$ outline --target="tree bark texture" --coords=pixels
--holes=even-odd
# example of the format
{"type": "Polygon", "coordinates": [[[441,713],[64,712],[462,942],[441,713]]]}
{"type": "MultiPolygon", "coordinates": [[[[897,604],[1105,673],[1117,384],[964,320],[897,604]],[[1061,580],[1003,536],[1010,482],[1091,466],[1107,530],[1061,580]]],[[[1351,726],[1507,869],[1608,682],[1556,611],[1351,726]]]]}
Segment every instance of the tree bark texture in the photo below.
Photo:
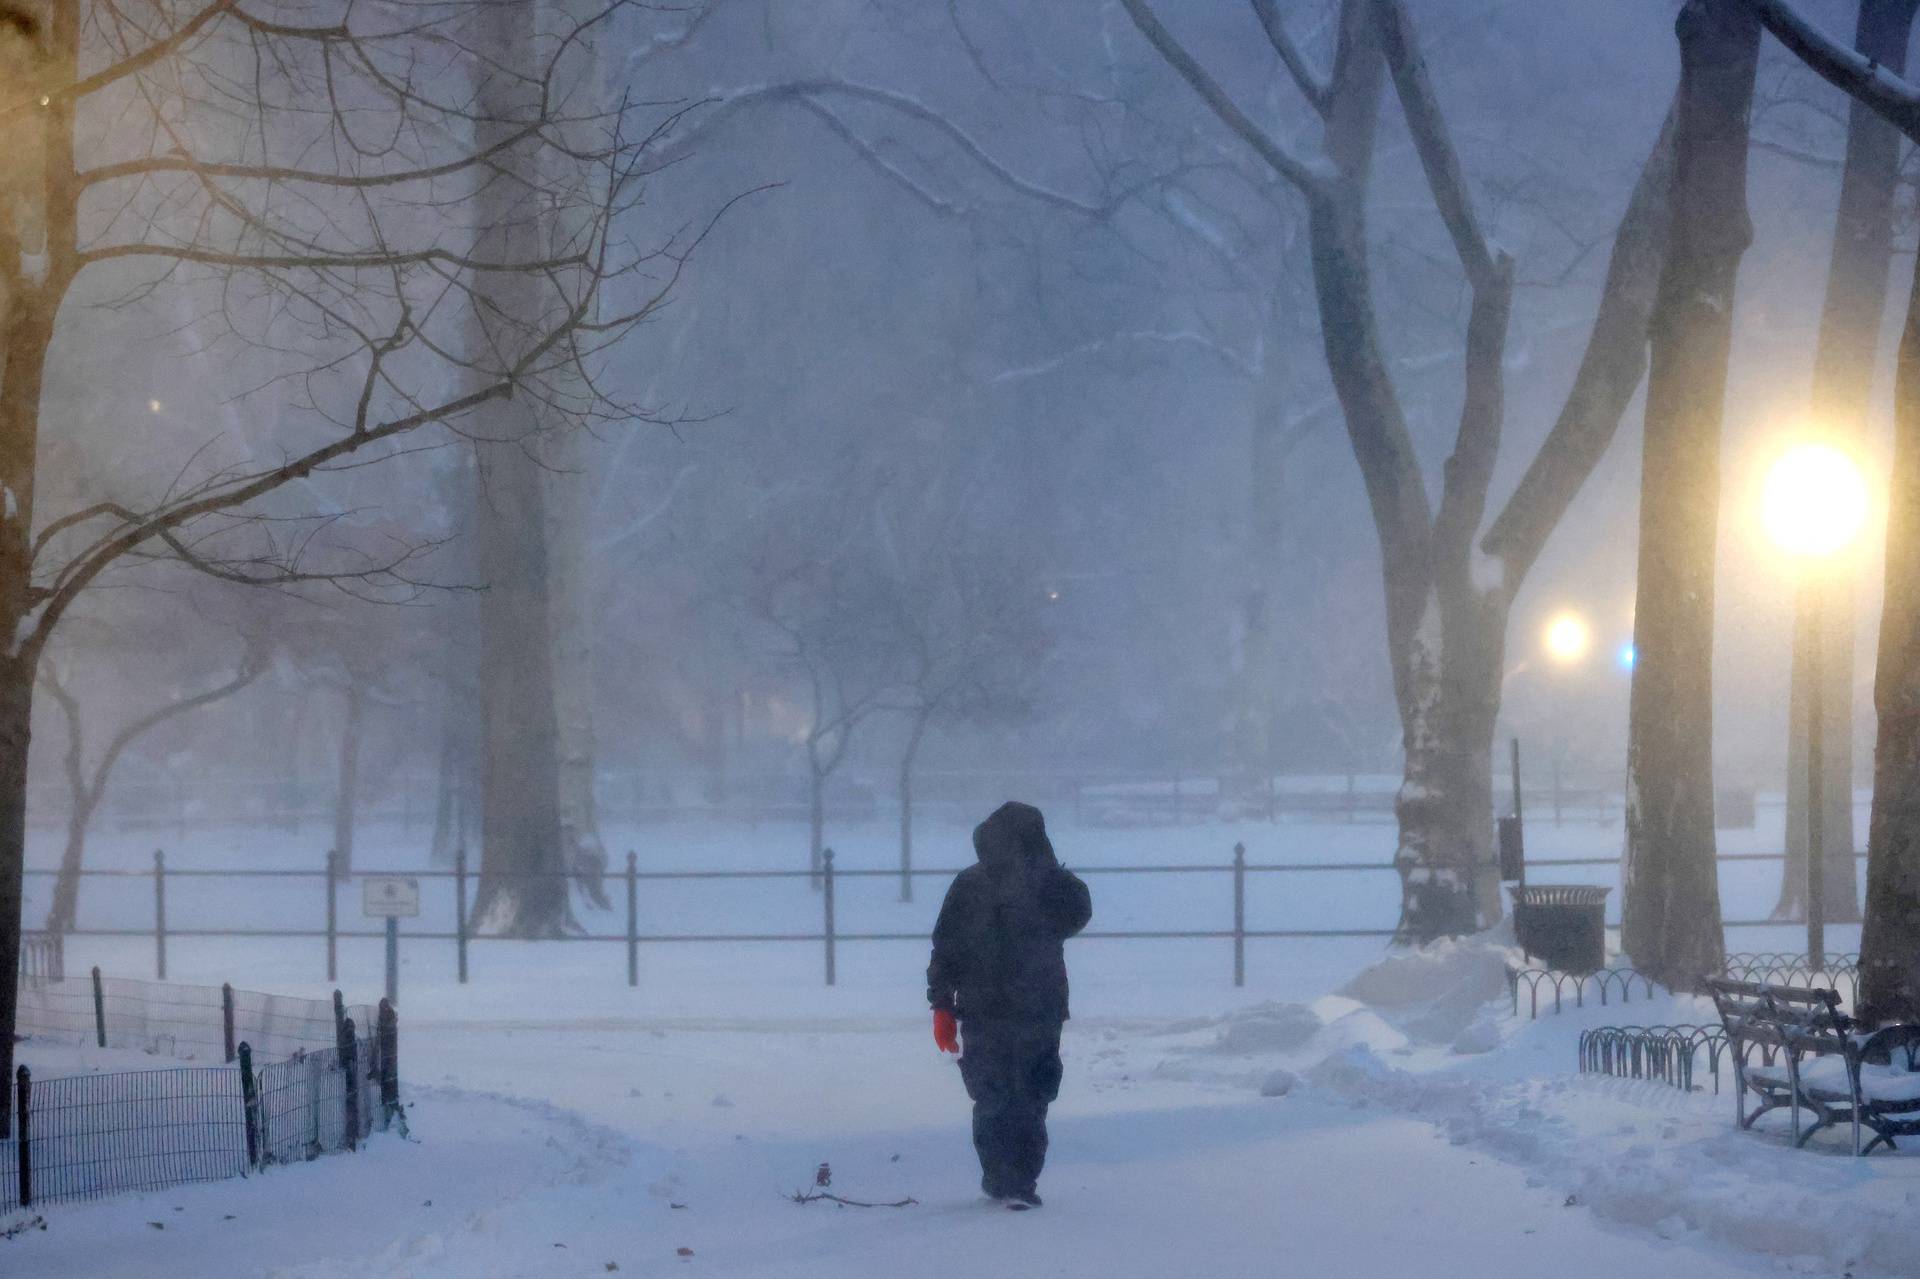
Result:
{"type": "MultiPolygon", "coordinates": [[[[1867,411],[1886,303],[1901,136],[1896,128],[1865,103],[1850,98],[1846,149],[1831,257],[1813,374],[1812,407],[1815,429],[1856,452],[1865,445],[1867,411]]],[[[1822,743],[1824,760],[1823,848],[1829,853],[1824,875],[1827,921],[1859,919],[1859,886],[1852,804],[1855,642],[1854,592],[1850,578],[1829,583],[1822,613],[1827,622],[1820,643],[1824,666],[1822,743]]],[[[1810,618],[1797,617],[1791,697],[1785,864],[1776,918],[1804,917],[1808,839],[1806,731],[1809,669],[1804,657],[1810,618]]],[[[1854,48],[1896,75],[1905,71],[1917,0],[1861,0],[1854,48]]]]}
{"type": "Polygon", "coordinates": [[[1920,263],[1916,263],[1896,371],[1894,455],[1889,481],[1884,604],[1879,635],[1874,697],[1878,716],[1858,1010],[1863,1021],[1920,1021],[1920,263]]]}
{"type": "Polygon", "coordinates": [[[1688,0],[1676,23],[1682,66],[1677,116],[1670,241],[1651,327],[1651,360],[1645,418],[1635,631],[1636,658],[1630,706],[1623,907],[1623,944],[1637,969],[1675,989],[1695,989],[1701,977],[1719,972],[1724,958],[1714,825],[1712,702],[1714,576],[1720,491],[1720,438],[1738,264],[1752,236],[1746,205],[1748,122],[1759,47],[1758,20],[1737,0],[1688,0]]]}

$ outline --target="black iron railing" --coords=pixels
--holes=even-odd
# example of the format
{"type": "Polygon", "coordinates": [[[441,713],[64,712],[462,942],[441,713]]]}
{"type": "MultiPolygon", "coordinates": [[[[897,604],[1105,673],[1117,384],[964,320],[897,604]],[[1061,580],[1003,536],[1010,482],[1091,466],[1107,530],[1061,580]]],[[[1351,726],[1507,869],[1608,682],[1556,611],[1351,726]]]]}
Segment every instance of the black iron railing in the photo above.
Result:
{"type": "Polygon", "coordinates": [[[256,1065],[254,1049],[244,1040],[235,1045],[230,1064],[36,1079],[26,1065],[19,1066],[7,1096],[10,1135],[0,1139],[0,1211],[227,1178],[336,1151],[355,1150],[373,1131],[406,1125],[399,1101],[397,1014],[385,1000],[368,1020],[356,1024],[336,995],[332,1044],[256,1065]]]}
{"type": "MultiPolygon", "coordinates": [[[[640,869],[635,855],[628,852],[624,868],[603,877],[624,890],[625,926],[621,932],[581,931],[557,935],[550,941],[621,946],[628,985],[640,984],[642,948],[668,945],[781,943],[819,946],[826,985],[837,980],[837,947],[848,944],[926,941],[926,933],[846,929],[837,914],[834,886],[843,881],[882,880],[897,882],[950,879],[960,868],[841,868],[828,849],[818,870],[640,869]],[[699,932],[642,929],[639,908],[643,884],[702,881],[737,882],[806,880],[820,890],[818,930],[699,932]]],[[[385,931],[342,925],[338,907],[340,889],[356,879],[397,876],[452,890],[452,928],[404,927],[401,938],[408,946],[424,942],[452,943],[459,981],[467,981],[469,950],[476,943],[506,941],[474,932],[468,908],[476,881],[463,850],[451,868],[419,870],[343,869],[331,855],[316,870],[169,867],[163,853],[156,853],[151,870],[87,870],[82,875],[114,880],[147,880],[152,888],[151,924],[140,927],[82,927],[69,930],[74,937],[152,938],[155,977],[164,980],[171,939],[311,939],[324,941],[326,981],[338,981],[338,945],[341,940],[385,940],[385,931]],[[167,921],[168,884],[212,879],[242,881],[309,881],[316,886],[321,921],[317,927],[181,927],[167,921]]],[[[1242,844],[1236,844],[1228,861],[1212,863],[1074,866],[1085,877],[1140,876],[1209,877],[1225,881],[1221,898],[1222,926],[1216,928],[1094,929],[1080,936],[1089,941],[1190,940],[1229,942],[1234,985],[1244,985],[1246,946],[1252,940],[1394,939],[1397,930],[1383,927],[1266,928],[1248,924],[1247,884],[1250,877],[1343,874],[1398,875],[1394,862],[1249,862],[1242,844]]],[[[1617,857],[1532,859],[1529,868],[1618,866],[1617,857]]],[[[578,876],[560,872],[518,872],[497,878],[578,881],[578,876]]],[[[1737,918],[1723,922],[1727,929],[1778,927],[1782,920],[1737,918]]],[[[1727,854],[1721,862],[1784,861],[1783,854],[1727,854]]],[[[1569,993],[1580,1003],[1585,993],[1562,976],[1554,984],[1556,1002],[1569,993]]],[[[1604,972],[1587,985],[1604,1003],[1609,996],[1604,972]]],[[[28,869],[27,876],[53,876],[56,871],[28,869]]]]}

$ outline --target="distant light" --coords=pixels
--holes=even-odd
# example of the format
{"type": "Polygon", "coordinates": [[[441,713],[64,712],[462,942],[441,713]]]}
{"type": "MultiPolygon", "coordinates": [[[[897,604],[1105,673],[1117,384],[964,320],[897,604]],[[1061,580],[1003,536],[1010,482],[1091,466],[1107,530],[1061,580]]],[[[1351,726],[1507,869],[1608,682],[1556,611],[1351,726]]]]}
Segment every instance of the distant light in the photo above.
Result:
{"type": "Polygon", "coordinates": [[[157,413],[161,412],[164,406],[159,399],[151,399],[147,402],[150,413],[157,413]]]}
{"type": "Polygon", "coordinates": [[[1543,635],[1543,643],[1549,657],[1558,664],[1571,665],[1584,659],[1591,647],[1591,631],[1585,620],[1574,613],[1567,612],[1557,615],[1549,621],[1543,635]]]}
{"type": "Polygon", "coordinates": [[[1046,594],[1049,602],[1057,602],[1061,597],[1060,592],[1056,589],[1049,589],[1046,594]]]}
{"type": "Polygon", "coordinates": [[[1631,642],[1627,642],[1618,649],[1616,657],[1617,662],[1621,669],[1631,672],[1635,667],[1637,657],[1635,645],[1631,642]]]}
{"type": "Polygon", "coordinates": [[[1799,444],[1780,456],[1767,471],[1762,491],[1761,516],[1767,533],[1777,547],[1791,556],[1815,558],[1830,556],[1846,548],[1860,532],[1866,520],[1868,500],[1866,481],[1857,463],[1847,453],[1825,444],[1799,444]]]}

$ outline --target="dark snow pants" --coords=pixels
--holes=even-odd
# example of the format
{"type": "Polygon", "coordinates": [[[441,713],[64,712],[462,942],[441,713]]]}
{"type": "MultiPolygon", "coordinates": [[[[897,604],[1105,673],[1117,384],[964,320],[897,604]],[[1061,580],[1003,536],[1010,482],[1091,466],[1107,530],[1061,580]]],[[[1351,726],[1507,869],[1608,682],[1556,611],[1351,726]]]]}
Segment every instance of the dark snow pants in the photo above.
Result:
{"type": "Polygon", "coordinates": [[[1057,1097],[1063,1072],[1060,1054],[1061,1024],[1058,1020],[1032,1021],[971,1018],[962,1021],[963,1055],[959,1063],[964,1084],[973,1103],[973,1138],[983,1172],[982,1189],[989,1195],[1005,1197],[1034,1189],[1049,1145],[1045,1123],[1048,1106],[1057,1097]]]}

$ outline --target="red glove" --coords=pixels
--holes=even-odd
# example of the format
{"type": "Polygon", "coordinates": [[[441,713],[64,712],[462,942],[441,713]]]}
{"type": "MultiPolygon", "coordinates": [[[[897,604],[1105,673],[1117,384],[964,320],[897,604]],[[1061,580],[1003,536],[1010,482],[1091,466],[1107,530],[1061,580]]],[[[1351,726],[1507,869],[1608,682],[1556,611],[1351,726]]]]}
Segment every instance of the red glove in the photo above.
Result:
{"type": "Polygon", "coordinates": [[[936,1045],[941,1051],[958,1055],[961,1051],[958,1039],[958,1024],[952,1011],[945,1009],[935,1009],[933,1015],[933,1032],[936,1045]]]}

